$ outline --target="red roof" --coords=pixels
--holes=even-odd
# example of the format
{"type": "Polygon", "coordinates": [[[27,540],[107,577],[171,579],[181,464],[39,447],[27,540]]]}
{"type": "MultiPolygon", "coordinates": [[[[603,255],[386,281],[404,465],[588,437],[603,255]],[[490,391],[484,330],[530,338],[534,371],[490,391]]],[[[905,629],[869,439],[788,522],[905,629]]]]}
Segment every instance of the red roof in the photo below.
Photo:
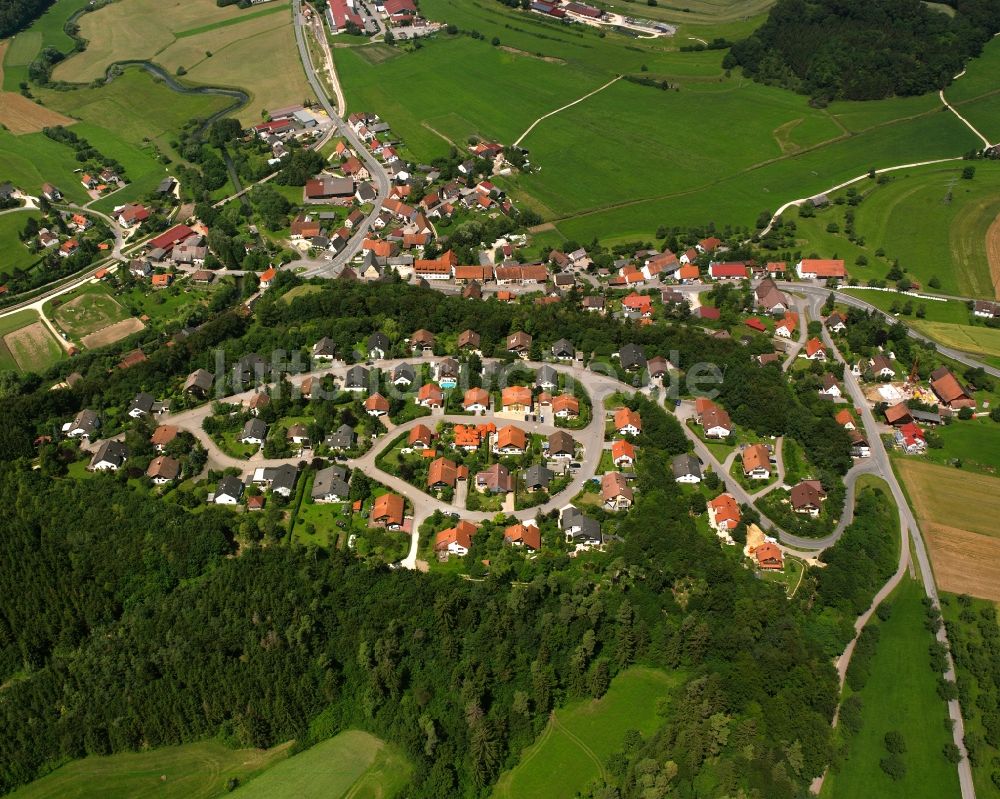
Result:
{"type": "Polygon", "coordinates": [[[813,274],[821,278],[837,277],[841,278],[846,276],[846,271],[844,261],[839,259],[803,259],[801,263],[801,271],[802,275],[813,274]]]}
{"type": "Polygon", "coordinates": [[[743,278],[747,277],[747,268],[744,262],[729,262],[725,263],[712,263],[709,268],[710,274],[713,278],[743,278]]]}
{"type": "Polygon", "coordinates": [[[149,246],[154,249],[159,249],[168,250],[192,235],[194,231],[186,225],[181,224],[173,227],[156,237],[150,240],[149,246]]]}
{"type": "Polygon", "coordinates": [[[709,306],[701,305],[698,310],[698,313],[701,318],[709,320],[719,320],[721,314],[720,309],[709,306]]]}
{"type": "Polygon", "coordinates": [[[766,328],[762,322],[756,317],[751,318],[746,320],[745,325],[749,328],[755,330],[759,332],[765,332],[766,328]]]}
{"type": "Polygon", "coordinates": [[[261,274],[260,279],[260,283],[268,283],[275,279],[276,271],[274,267],[269,267],[266,271],[261,274]]]}

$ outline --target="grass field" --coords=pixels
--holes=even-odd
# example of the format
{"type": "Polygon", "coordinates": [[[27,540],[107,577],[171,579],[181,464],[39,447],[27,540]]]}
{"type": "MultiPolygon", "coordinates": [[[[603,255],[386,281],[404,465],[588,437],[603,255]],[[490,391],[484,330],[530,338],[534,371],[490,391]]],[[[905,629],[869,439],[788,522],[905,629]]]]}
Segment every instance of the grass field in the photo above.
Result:
{"type": "Polygon", "coordinates": [[[21,211],[0,214],[0,270],[11,273],[15,270],[22,271],[30,267],[39,260],[39,256],[32,253],[20,240],[18,235],[23,229],[29,218],[41,219],[41,214],[34,211],[21,211]]]}
{"type": "Polygon", "coordinates": [[[40,319],[37,311],[26,309],[0,318],[0,370],[25,371],[41,372],[63,357],[63,349],[40,319]]]}
{"type": "Polygon", "coordinates": [[[930,667],[928,648],[933,638],[924,625],[923,591],[917,580],[905,579],[891,596],[892,616],[879,624],[880,638],[867,683],[860,693],[863,704],[863,727],[850,741],[845,763],[827,776],[821,796],[825,799],[857,799],[876,796],[880,799],[943,799],[960,796],[956,769],[943,756],[942,749],[952,738],[945,724],[948,716],[946,703],[937,695],[937,676],[930,667]],[[902,731],[907,750],[902,756],[906,766],[906,776],[895,782],[880,769],[879,762],[886,754],[883,737],[890,730],[902,731]]]}
{"type": "Polygon", "coordinates": [[[78,340],[129,317],[127,311],[112,297],[101,288],[89,286],[71,299],[59,298],[63,300],[58,306],[53,307],[51,301],[46,307],[46,312],[55,323],[73,338],[78,340]]]}
{"type": "MultiPolygon", "coordinates": [[[[311,96],[294,42],[288,3],[284,2],[244,11],[233,5],[220,8],[208,0],[183,3],[178,0],[168,0],[167,5],[149,0],[121,0],[80,18],[81,33],[88,41],[88,49],[58,65],[54,73],[54,78],[79,83],[102,77],[109,63],[129,59],[150,59],[174,73],[183,66],[188,80],[200,84],[243,88],[251,97],[250,103],[240,113],[242,121],[258,120],[263,109],[305,100],[311,96]],[[259,70],[260,53],[267,53],[267,70],[259,70]]],[[[215,97],[214,102],[227,102],[215,97]]]]}
{"type": "Polygon", "coordinates": [[[967,101],[998,90],[997,77],[1000,72],[1000,40],[992,39],[986,44],[980,57],[970,62],[967,67],[965,75],[955,81],[945,92],[947,100],[954,105],[958,106],[967,101]]]}
{"type": "Polygon", "coordinates": [[[56,0],[41,17],[32,24],[29,30],[21,32],[12,38],[10,47],[4,59],[4,72],[3,89],[16,91],[20,82],[28,80],[27,67],[45,47],[52,47],[63,53],[68,53],[74,46],[74,41],[65,33],[64,26],[69,17],[89,4],[90,0],[56,0]]]}
{"type": "Polygon", "coordinates": [[[544,797],[548,799],[571,799],[604,773],[606,758],[619,748],[628,729],[637,729],[646,736],[658,727],[657,703],[677,686],[680,677],[653,669],[635,667],[615,678],[603,699],[572,703],[556,711],[538,740],[523,752],[519,765],[501,776],[493,793],[494,799],[519,799],[523,797],[544,797]]]}
{"type": "Polygon", "coordinates": [[[71,762],[10,795],[19,799],[142,799],[153,796],[163,799],[210,799],[225,793],[227,781],[232,777],[244,781],[285,758],[288,747],[287,743],[269,750],[231,749],[216,741],[204,741],[175,747],[167,747],[139,753],[126,753],[105,757],[91,757],[71,762]]]}
{"type": "Polygon", "coordinates": [[[412,766],[401,752],[368,733],[350,729],[303,752],[281,762],[232,794],[237,799],[336,799],[376,797],[391,799],[407,785],[412,766]]]}
{"type": "Polygon", "coordinates": [[[894,459],[894,465],[903,481],[913,509],[929,547],[936,582],[941,590],[964,593],[1000,602],[1000,536],[994,520],[1000,515],[1000,479],[910,458],[894,459]]]}
{"type": "Polygon", "coordinates": [[[35,195],[40,193],[42,184],[47,181],[56,184],[68,200],[83,203],[90,200],[73,171],[79,166],[70,147],[57,143],[40,133],[33,133],[16,136],[0,128],[0,162],[3,166],[3,177],[24,190],[35,195]]]}
{"type": "Polygon", "coordinates": [[[996,358],[1000,357],[1000,329],[977,326],[960,325],[938,322],[915,320],[912,324],[917,330],[947,346],[967,352],[996,358]]]}
{"type": "Polygon", "coordinates": [[[963,463],[963,470],[981,471],[992,476],[1000,475],[1000,425],[988,418],[977,418],[954,423],[936,428],[935,432],[944,444],[943,449],[929,449],[926,455],[927,460],[950,466],[953,459],[960,459],[963,463]]]}
{"type": "Polygon", "coordinates": [[[71,124],[72,120],[52,110],[44,107],[23,96],[18,92],[3,90],[3,62],[12,40],[0,41],[0,123],[12,133],[17,134],[36,132],[47,126],[71,124]]]}

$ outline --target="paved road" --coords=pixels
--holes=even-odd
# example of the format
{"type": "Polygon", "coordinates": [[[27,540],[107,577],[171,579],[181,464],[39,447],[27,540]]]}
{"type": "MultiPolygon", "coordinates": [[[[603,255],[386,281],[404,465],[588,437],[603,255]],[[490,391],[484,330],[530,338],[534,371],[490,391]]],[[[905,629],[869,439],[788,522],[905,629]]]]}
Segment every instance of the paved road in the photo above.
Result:
{"type": "MultiPolygon", "coordinates": [[[[382,165],[375,159],[350,125],[341,118],[331,103],[317,75],[306,45],[304,31],[305,22],[301,14],[301,0],[293,0],[294,29],[297,46],[311,87],[341,136],[353,147],[358,156],[363,162],[376,186],[377,197],[369,214],[362,222],[356,225],[345,249],[331,260],[305,273],[309,276],[331,276],[335,269],[350,261],[360,249],[374,219],[380,212],[390,189],[390,181],[382,165]]],[[[327,48],[324,55],[332,60],[327,66],[331,72],[335,70],[330,53],[327,48]]]]}

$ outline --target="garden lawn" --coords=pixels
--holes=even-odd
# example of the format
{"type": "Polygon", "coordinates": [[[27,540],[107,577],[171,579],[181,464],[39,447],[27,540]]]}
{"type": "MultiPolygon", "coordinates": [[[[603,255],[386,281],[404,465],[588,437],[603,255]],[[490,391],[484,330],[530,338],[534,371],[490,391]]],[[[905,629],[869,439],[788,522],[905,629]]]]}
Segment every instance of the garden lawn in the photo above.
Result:
{"type": "Polygon", "coordinates": [[[3,254],[0,269],[9,273],[15,270],[22,271],[28,269],[40,259],[40,255],[32,253],[18,237],[30,217],[40,221],[42,215],[36,211],[17,211],[8,213],[0,214],[0,250],[3,254]]]}
{"type": "Polygon", "coordinates": [[[71,762],[11,794],[15,799],[142,799],[153,796],[163,799],[209,799],[224,793],[229,779],[234,777],[243,782],[287,757],[287,743],[269,750],[231,749],[214,739],[200,742],[136,753],[125,753],[104,757],[91,757],[71,762]]]}
{"type": "Polygon", "coordinates": [[[681,675],[643,667],[633,667],[615,678],[605,696],[598,700],[576,701],[556,710],[538,740],[522,752],[520,765],[500,776],[493,794],[494,799],[541,797],[548,799],[572,799],[598,778],[607,774],[605,764],[609,756],[620,748],[627,730],[636,728],[644,735],[650,735],[662,723],[657,711],[660,702],[667,699],[681,681],[681,675]]]}
{"type": "Polygon", "coordinates": [[[934,434],[945,444],[942,449],[927,449],[926,460],[951,466],[953,459],[961,459],[964,468],[982,472],[996,476],[1000,471],[1000,425],[987,417],[967,420],[957,420],[950,424],[934,428],[934,434]]]}
{"type": "Polygon", "coordinates": [[[934,637],[924,626],[923,594],[919,581],[905,579],[891,596],[892,614],[888,621],[880,623],[880,637],[867,683],[860,693],[863,704],[863,727],[848,743],[848,754],[843,765],[827,775],[821,796],[825,799],[858,799],[876,796],[880,799],[941,799],[960,796],[956,767],[946,761],[941,750],[951,739],[946,703],[937,694],[938,675],[931,670],[928,649],[934,637]],[[879,762],[887,754],[883,737],[890,729],[902,732],[908,749],[902,756],[906,766],[906,777],[895,782],[880,769],[879,762]]]}
{"type": "Polygon", "coordinates": [[[356,730],[348,730],[317,744],[303,752],[286,759],[232,794],[235,799],[254,799],[258,797],[270,799],[337,799],[348,796],[389,796],[389,786],[404,785],[412,767],[402,754],[389,745],[368,733],[356,730]],[[355,785],[368,787],[363,793],[353,790],[355,785]],[[384,780],[378,778],[370,771],[384,775],[384,780]]]}

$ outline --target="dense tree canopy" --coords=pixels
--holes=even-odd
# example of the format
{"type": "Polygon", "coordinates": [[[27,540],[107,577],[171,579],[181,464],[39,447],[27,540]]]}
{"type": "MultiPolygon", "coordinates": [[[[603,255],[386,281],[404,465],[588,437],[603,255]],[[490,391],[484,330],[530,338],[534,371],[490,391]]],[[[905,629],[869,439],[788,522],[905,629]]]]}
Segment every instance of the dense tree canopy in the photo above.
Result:
{"type": "Polygon", "coordinates": [[[947,3],[957,10],[953,18],[916,0],[779,0],[770,12],[767,21],[748,38],[735,44],[723,63],[726,68],[741,66],[747,74],[760,82],[783,86],[825,102],[836,99],[875,99],[898,95],[918,95],[944,87],[1000,28],[1000,4],[992,0],[959,0],[947,3]]]}
{"type": "Polygon", "coordinates": [[[50,7],[55,0],[5,0],[0,5],[0,39],[11,36],[25,28],[50,7]]]}

